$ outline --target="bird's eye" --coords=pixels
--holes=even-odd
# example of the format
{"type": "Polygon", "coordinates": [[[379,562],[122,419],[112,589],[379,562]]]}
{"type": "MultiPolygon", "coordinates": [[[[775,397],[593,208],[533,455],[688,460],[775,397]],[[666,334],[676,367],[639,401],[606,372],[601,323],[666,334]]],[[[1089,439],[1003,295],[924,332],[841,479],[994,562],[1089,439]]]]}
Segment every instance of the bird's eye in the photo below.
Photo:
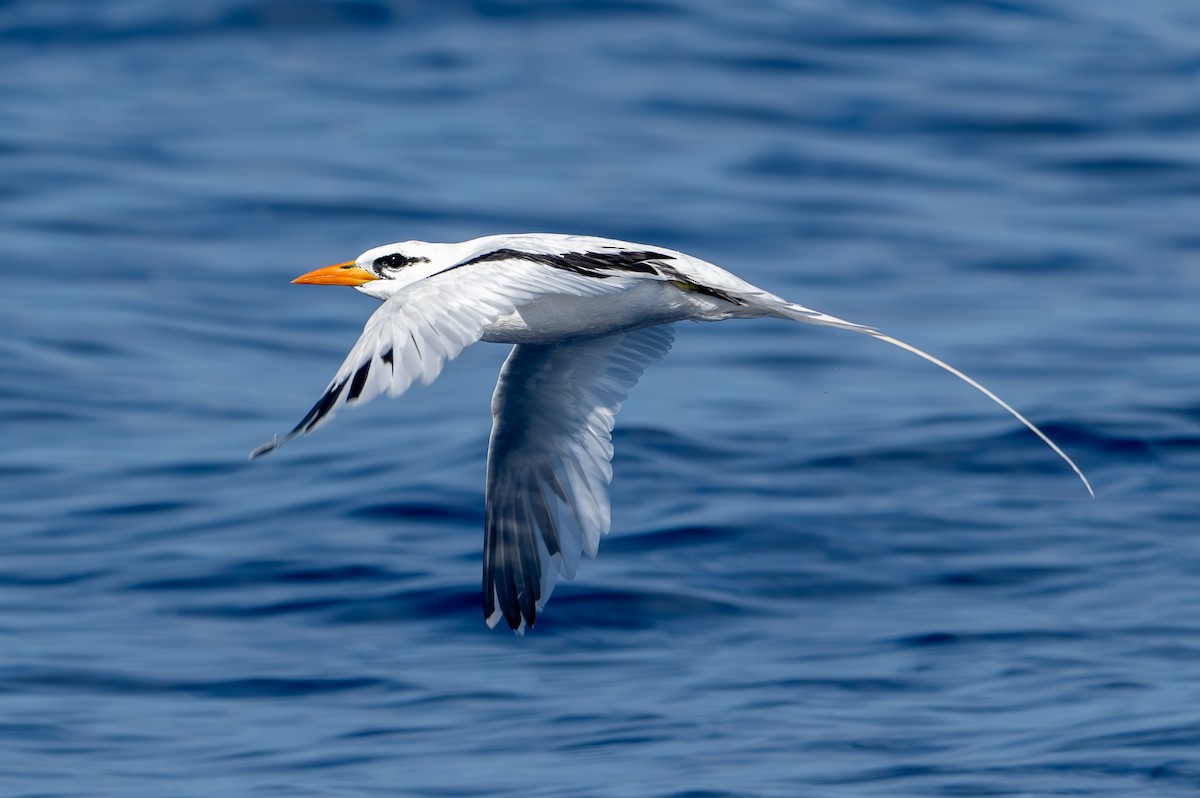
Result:
{"type": "Polygon", "coordinates": [[[382,256],[374,260],[373,264],[377,271],[388,270],[394,271],[419,262],[428,262],[428,258],[420,257],[409,257],[399,253],[393,253],[393,254],[382,256]]]}

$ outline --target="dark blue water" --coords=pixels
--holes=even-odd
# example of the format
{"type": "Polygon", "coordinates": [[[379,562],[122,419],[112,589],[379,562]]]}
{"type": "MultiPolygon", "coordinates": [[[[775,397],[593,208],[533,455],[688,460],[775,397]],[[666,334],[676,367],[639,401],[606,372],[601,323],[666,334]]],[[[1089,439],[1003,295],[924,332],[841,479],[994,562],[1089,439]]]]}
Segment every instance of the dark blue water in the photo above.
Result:
{"type": "Polygon", "coordinates": [[[18,796],[737,796],[1196,795],[1200,782],[1200,10],[1192,0],[979,0],[948,2],[532,2],[8,0],[0,13],[0,794],[18,796]],[[375,303],[348,290],[289,286],[294,274],[396,239],[450,240],[527,229],[608,235],[694,252],[788,298],[905,337],[975,375],[1040,423],[1094,479],[1096,502],[1045,447],[982,397],[912,356],[851,334],[771,321],[681,326],[674,352],[646,375],[617,420],[613,532],[522,638],[483,626],[478,598],[489,395],[506,347],[472,347],[432,386],[358,410],[261,462],[246,452],[299,419],[339,364],[375,303]]]}

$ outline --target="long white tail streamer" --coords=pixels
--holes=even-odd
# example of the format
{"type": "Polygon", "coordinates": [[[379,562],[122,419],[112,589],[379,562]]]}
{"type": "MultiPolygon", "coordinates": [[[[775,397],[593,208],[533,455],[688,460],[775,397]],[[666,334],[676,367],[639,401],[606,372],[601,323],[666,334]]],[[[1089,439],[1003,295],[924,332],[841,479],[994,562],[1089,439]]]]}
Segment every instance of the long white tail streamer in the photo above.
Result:
{"type": "Polygon", "coordinates": [[[1095,498],[1095,493],[1087,478],[1073,460],[1055,443],[1033,423],[989,389],[960,370],[912,345],[900,340],[874,330],[861,330],[865,334],[905,350],[945,370],[979,391],[1008,412],[1039,438],[1067,463],[1082,482],[1092,498],[1095,498]]]}
{"type": "Polygon", "coordinates": [[[783,316],[805,322],[835,327],[865,334],[909,352],[943,369],[982,393],[1013,416],[1040,439],[1063,460],[1067,463],[1082,482],[1091,497],[1095,499],[1095,492],[1083,472],[1069,456],[1031,421],[989,389],[963,372],[938,358],[910,344],[880,332],[874,328],[854,323],[798,305],[779,300],[783,307],[771,301],[764,303],[783,316]]]}

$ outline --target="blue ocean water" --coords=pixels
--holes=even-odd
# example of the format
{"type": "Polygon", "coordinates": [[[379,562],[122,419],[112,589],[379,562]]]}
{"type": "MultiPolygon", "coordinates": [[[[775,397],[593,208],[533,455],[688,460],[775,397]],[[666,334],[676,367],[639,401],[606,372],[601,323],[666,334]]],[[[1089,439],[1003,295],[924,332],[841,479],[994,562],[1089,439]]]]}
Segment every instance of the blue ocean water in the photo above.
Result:
{"type": "Polygon", "coordinates": [[[0,708],[0,794],[16,796],[412,795],[445,796],[796,796],[1196,795],[1200,785],[1200,7],[1190,0],[793,0],[761,3],[599,0],[206,0],[199,2],[9,0],[0,4],[0,708]],[[981,396],[914,357],[853,334],[772,321],[680,326],[674,351],[642,379],[617,419],[613,532],[522,638],[483,626],[478,588],[489,395],[507,347],[473,346],[432,385],[355,411],[265,460],[248,462],[248,450],[296,422],[332,375],[375,303],[351,291],[288,285],[293,275],[391,240],[449,240],[531,229],[606,235],[690,251],[800,303],[887,330],[971,372],[1044,427],[1093,478],[1095,502],[1052,453],[981,396]]]}

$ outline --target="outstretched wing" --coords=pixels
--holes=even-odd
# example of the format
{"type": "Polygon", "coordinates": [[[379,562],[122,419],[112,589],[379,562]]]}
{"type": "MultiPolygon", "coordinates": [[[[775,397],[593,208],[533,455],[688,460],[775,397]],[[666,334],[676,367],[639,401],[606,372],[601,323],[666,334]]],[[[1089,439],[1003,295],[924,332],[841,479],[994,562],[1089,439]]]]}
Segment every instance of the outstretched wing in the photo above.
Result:
{"type": "Polygon", "coordinates": [[[595,557],[600,538],[610,530],[610,510],[607,487],[611,479],[612,431],[616,412],[647,366],[663,358],[673,342],[673,329],[668,324],[605,337],[546,346],[516,345],[504,364],[492,402],[493,424],[488,458],[483,589],[484,616],[491,627],[502,617],[516,631],[533,624],[560,574],[573,578],[581,552],[595,557]]]}
{"type": "Polygon", "coordinates": [[[559,294],[586,296],[618,292],[627,286],[620,280],[600,280],[552,269],[533,262],[480,263],[469,269],[453,270],[413,283],[383,302],[368,320],[362,334],[319,399],[290,432],[258,447],[250,455],[252,459],[270,452],[299,435],[307,434],[332,417],[341,406],[367,403],[385,392],[394,398],[402,394],[415,382],[429,384],[439,375],[445,363],[458,355],[465,347],[479,340],[488,325],[538,297],[559,294]]]}

